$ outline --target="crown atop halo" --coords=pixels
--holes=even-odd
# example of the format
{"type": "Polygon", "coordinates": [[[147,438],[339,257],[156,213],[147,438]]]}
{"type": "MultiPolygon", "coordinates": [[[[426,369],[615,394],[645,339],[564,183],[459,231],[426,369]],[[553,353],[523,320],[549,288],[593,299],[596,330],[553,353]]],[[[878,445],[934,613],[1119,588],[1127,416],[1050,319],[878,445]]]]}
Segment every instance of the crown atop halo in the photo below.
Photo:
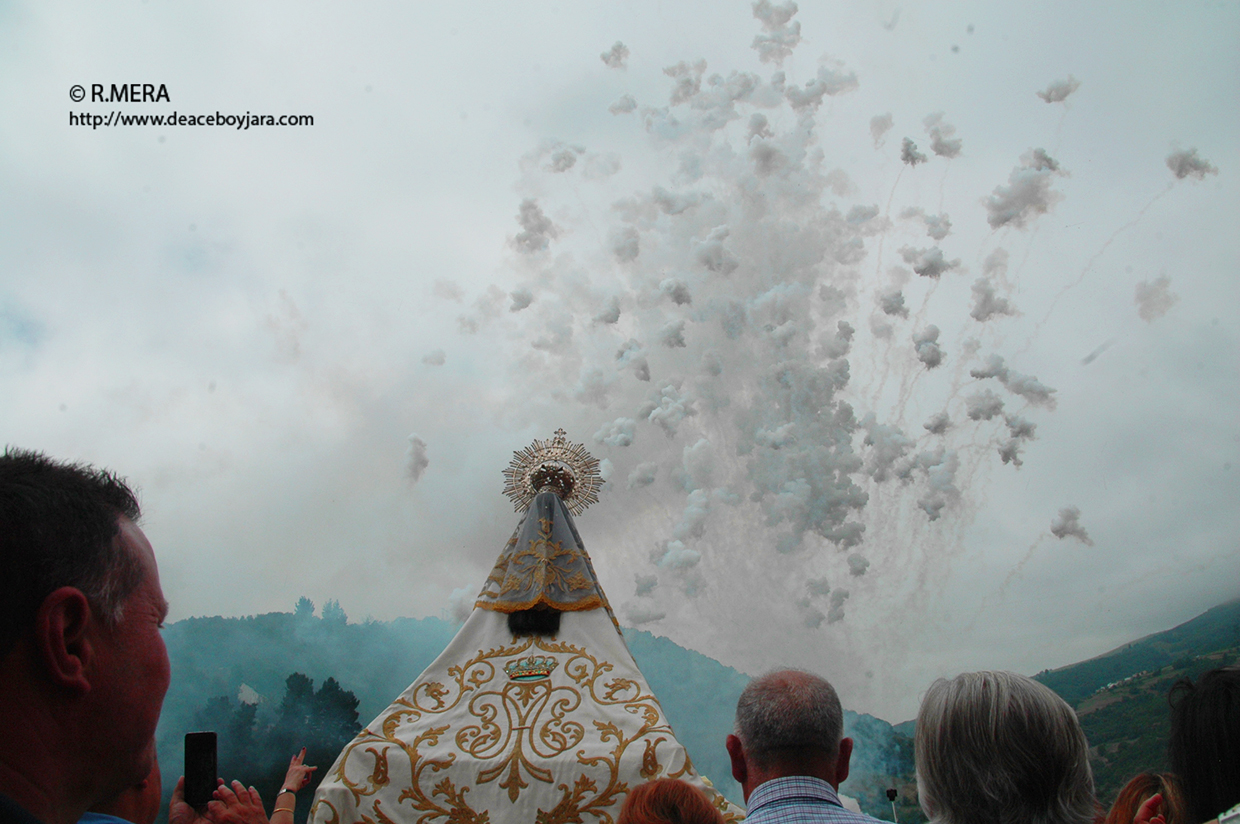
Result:
{"type": "Polygon", "coordinates": [[[599,461],[591,456],[582,445],[568,442],[564,429],[557,429],[550,441],[535,439],[532,445],[516,452],[508,468],[503,471],[506,482],[503,493],[513,501],[517,511],[525,511],[539,492],[554,491],[573,515],[579,515],[589,506],[598,501],[598,490],[604,482],[599,475],[599,461]]]}

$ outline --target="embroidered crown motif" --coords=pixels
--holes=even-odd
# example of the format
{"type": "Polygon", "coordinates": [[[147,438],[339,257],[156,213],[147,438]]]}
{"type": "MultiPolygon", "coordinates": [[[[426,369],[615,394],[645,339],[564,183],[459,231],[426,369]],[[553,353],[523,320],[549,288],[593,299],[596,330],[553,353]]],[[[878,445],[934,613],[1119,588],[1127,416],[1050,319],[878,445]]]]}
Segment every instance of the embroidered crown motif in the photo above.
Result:
{"type": "Polygon", "coordinates": [[[548,678],[558,665],[557,659],[550,656],[532,656],[508,662],[503,668],[511,681],[528,681],[548,678]]]}

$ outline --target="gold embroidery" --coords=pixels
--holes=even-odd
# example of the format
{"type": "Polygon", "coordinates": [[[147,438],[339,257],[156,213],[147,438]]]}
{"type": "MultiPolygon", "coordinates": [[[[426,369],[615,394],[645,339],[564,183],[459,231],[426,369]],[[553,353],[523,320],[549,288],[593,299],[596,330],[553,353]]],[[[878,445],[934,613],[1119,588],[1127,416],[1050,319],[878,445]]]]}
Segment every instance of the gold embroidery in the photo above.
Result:
{"type": "MultiPolygon", "coordinates": [[[[686,775],[692,770],[687,761],[672,774],[660,761],[657,746],[673,737],[656,699],[632,678],[608,677],[614,667],[570,643],[539,637],[524,637],[513,644],[479,652],[466,663],[448,668],[448,683],[428,682],[418,684],[383,720],[378,733],[368,728],[345,748],[335,777],[348,789],[358,807],[390,782],[390,758],[403,752],[413,779],[396,800],[411,807],[418,823],[489,824],[488,812],[475,810],[468,801],[469,786],[458,787],[449,777],[435,776],[457,763],[459,755],[479,762],[472,783],[479,786],[496,781],[512,804],[534,783],[551,784],[555,780],[550,766],[571,752],[581,772],[571,787],[566,783],[557,786],[563,796],[552,810],[539,810],[537,820],[549,823],[583,821],[585,815],[598,824],[614,824],[610,811],[630,786],[620,779],[622,760],[633,743],[642,742],[640,774],[646,780],[663,774],[686,775]],[[521,682],[494,678],[503,665],[534,649],[561,658],[560,671],[568,680],[558,685],[550,678],[521,682]],[[586,729],[571,716],[586,700],[600,706],[615,706],[640,722],[629,735],[614,722],[593,721],[595,735],[604,745],[603,755],[586,756],[586,729]],[[409,742],[397,737],[398,728],[412,721],[425,722],[459,707],[466,710],[473,723],[458,728],[451,739],[457,751],[431,758],[426,751],[438,747],[449,726],[427,726],[409,742]],[[360,758],[374,761],[358,780],[350,779],[346,766],[360,758]]],[[[380,824],[389,820],[375,797],[369,807],[380,824]]],[[[338,814],[323,824],[337,824],[338,814]]]]}

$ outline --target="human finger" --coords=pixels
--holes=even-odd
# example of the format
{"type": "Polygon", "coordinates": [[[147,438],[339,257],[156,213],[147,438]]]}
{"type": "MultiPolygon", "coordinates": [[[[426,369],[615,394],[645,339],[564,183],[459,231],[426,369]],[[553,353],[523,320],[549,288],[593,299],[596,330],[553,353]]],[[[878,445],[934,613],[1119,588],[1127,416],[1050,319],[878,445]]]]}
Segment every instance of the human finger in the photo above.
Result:
{"type": "Polygon", "coordinates": [[[1159,793],[1155,793],[1143,802],[1139,807],[1133,819],[1133,824],[1153,824],[1153,820],[1158,816],[1163,796],[1159,793]]]}
{"type": "MultiPolygon", "coordinates": [[[[237,802],[236,792],[228,786],[221,780],[214,793],[215,798],[227,805],[231,806],[237,802]]],[[[233,782],[237,784],[240,782],[233,782]]]]}
{"type": "Polygon", "coordinates": [[[184,776],[180,776],[176,784],[171,798],[171,802],[173,805],[184,802],[184,794],[185,778],[184,776]]]}

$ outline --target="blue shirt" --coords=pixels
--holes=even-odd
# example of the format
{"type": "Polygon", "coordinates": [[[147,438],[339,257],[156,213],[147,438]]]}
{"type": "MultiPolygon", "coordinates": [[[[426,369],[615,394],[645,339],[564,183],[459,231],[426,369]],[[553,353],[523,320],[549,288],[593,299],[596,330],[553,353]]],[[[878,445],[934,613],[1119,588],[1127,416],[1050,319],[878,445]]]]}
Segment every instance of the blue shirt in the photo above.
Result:
{"type": "Polygon", "coordinates": [[[841,805],[835,789],[824,780],[808,776],[786,776],[762,783],[752,792],[747,801],[748,812],[744,824],[871,824],[875,824],[876,819],[844,809],[841,805]]]}

